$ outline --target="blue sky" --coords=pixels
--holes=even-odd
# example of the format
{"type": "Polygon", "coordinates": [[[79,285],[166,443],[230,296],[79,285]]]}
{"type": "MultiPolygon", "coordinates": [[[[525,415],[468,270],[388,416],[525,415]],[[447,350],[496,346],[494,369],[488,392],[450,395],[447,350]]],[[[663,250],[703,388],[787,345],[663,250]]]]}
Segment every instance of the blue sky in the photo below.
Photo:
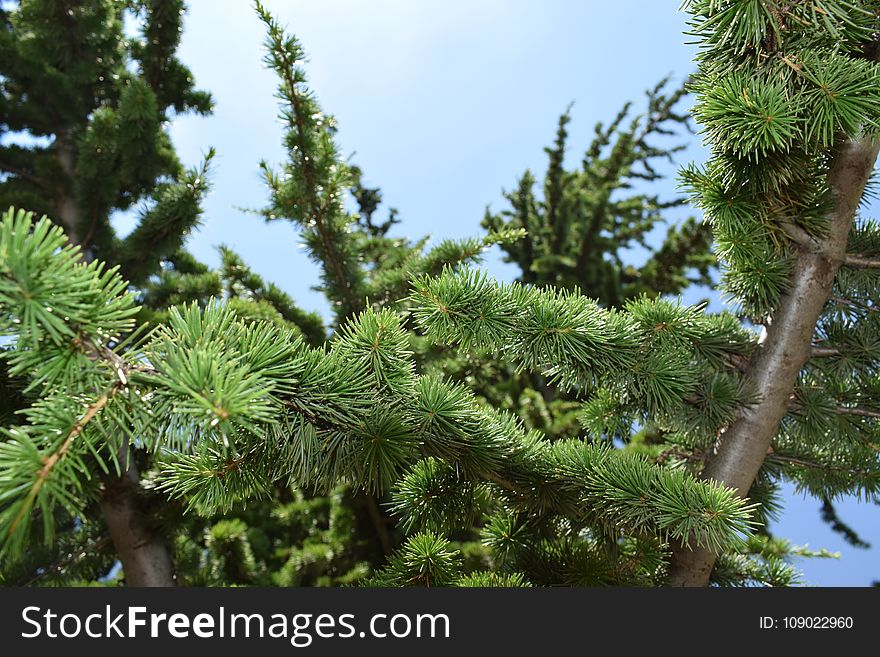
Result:
{"type": "MultiPolygon", "coordinates": [[[[693,47],[686,45],[685,16],[677,11],[678,2],[567,0],[265,0],[266,6],[300,38],[310,57],[307,67],[311,84],[326,111],[337,116],[341,151],[364,170],[366,183],[381,187],[386,201],[400,211],[399,233],[417,237],[429,233],[436,239],[478,234],[484,207],[501,208],[501,189],[509,189],[526,167],[542,175],[547,159],[542,149],[552,141],[558,116],[573,101],[568,158],[574,163],[588,145],[595,121],[611,119],[626,100],[639,101],[643,91],[670,73],[678,83],[692,71],[693,47]]],[[[263,28],[245,0],[191,0],[179,56],[193,71],[198,85],[213,92],[216,103],[214,116],[176,118],[171,132],[184,162],[195,165],[211,145],[218,151],[212,176],[214,188],[206,203],[204,225],[191,239],[190,248],[202,261],[217,264],[216,245],[232,246],[260,273],[290,292],[303,307],[328,313],[323,297],[309,288],[318,282],[318,271],[305,255],[295,228],[284,222],[269,224],[239,208],[259,208],[268,200],[256,167],[261,158],[273,163],[283,161],[273,75],[262,67],[263,28]]],[[[852,549],[819,520],[818,502],[793,495],[775,531],[794,542],[842,552],[842,559],[801,562],[808,582],[815,585],[867,585],[880,576],[877,550],[852,549]]],[[[869,541],[880,547],[880,508],[844,499],[838,512],[869,541]]],[[[498,278],[509,279],[514,270],[491,253],[485,265],[498,278]]],[[[695,138],[680,162],[705,158],[695,138]]],[[[674,182],[668,182],[667,194],[674,194],[674,182]]]]}

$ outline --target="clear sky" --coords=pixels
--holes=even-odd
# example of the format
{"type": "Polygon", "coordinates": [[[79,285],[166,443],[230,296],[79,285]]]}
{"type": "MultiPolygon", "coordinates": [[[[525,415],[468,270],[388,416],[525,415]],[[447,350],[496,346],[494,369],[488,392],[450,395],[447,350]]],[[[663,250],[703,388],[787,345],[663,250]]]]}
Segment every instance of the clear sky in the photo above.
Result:
{"type": "MultiPolygon", "coordinates": [[[[325,111],[337,116],[341,151],[364,170],[366,184],[381,187],[386,202],[400,211],[399,233],[411,236],[458,237],[477,234],[485,207],[502,208],[501,189],[510,189],[526,167],[542,175],[547,161],[542,148],[552,142],[558,116],[573,102],[569,156],[574,163],[589,143],[595,122],[610,120],[626,100],[639,101],[643,91],[670,73],[678,83],[692,71],[693,47],[686,45],[685,16],[677,11],[678,0],[324,0],[264,0],[267,7],[300,38],[310,57],[307,73],[325,111]]],[[[303,307],[328,314],[323,297],[309,288],[318,282],[317,268],[307,259],[294,226],[283,222],[268,224],[239,208],[260,208],[268,200],[256,166],[262,158],[272,163],[283,161],[273,75],[262,67],[263,28],[246,0],[191,0],[179,55],[194,73],[198,85],[215,95],[214,116],[176,118],[171,131],[183,161],[192,166],[211,145],[218,151],[212,176],[214,188],[206,203],[204,224],[189,242],[193,254],[212,265],[219,262],[214,247],[222,243],[236,249],[253,268],[291,293],[303,307]]],[[[842,559],[800,562],[810,585],[865,585],[880,577],[877,549],[857,550],[848,546],[819,519],[818,502],[794,495],[775,531],[793,542],[842,552],[842,559]]],[[[843,500],[838,512],[868,540],[880,548],[880,507],[843,500]]],[[[514,270],[491,253],[485,265],[497,277],[509,280],[514,270]]],[[[705,157],[695,140],[680,162],[705,157]]],[[[668,182],[668,195],[674,194],[674,182],[668,182]]]]}

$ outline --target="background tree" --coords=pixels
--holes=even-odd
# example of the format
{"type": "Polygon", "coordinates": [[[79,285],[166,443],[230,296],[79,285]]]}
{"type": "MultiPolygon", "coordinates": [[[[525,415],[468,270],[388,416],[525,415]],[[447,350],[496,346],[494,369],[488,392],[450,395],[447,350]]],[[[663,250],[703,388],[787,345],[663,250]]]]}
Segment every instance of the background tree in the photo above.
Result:
{"type": "MultiPolygon", "coordinates": [[[[83,259],[98,258],[118,266],[132,284],[143,284],[159,267],[161,257],[174,252],[199,219],[199,203],[206,190],[206,170],[210,154],[202,166],[186,171],[176,156],[167,131],[167,122],[175,113],[211,111],[211,96],[194,88],[191,72],[174,56],[180,39],[182,0],[60,2],[53,0],[25,0],[0,7],[0,207],[25,206],[54,218],[81,249],[83,259]],[[115,212],[134,208],[140,202],[137,227],[123,239],[116,235],[110,222],[115,212]],[[137,32],[124,30],[126,22],[137,27],[137,32]]],[[[151,516],[151,503],[138,486],[138,458],[124,459],[128,467],[117,477],[107,478],[100,502],[101,524],[106,526],[131,583],[171,584],[171,570],[166,548],[151,516]]],[[[64,558],[71,547],[63,542],[46,556],[49,564],[64,558]]],[[[98,537],[102,547],[109,544],[102,528],[81,533],[98,537]]],[[[70,518],[66,521],[73,530],[82,520],[70,518]]],[[[82,572],[97,573],[95,568],[84,567],[82,572]]],[[[106,567],[105,557],[96,568],[106,567]]]]}
{"type": "Polygon", "coordinates": [[[526,284],[579,290],[584,294],[608,307],[620,307],[625,301],[646,294],[678,294],[692,284],[710,285],[709,271],[715,260],[709,250],[710,230],[693,218],[669,226],[665,240],[658,247],[648,242],[648,236],[660,223],[670,223],[664,212],[684,206],[686,197],[664,200],[650,190],[650,184],[662,180],[657,160],[673,163],[675,155],[685,149],[685,143],[669,143],[677,130],[688,130],[688,116],[678,108],[685,90],[667,91],[668,79],[647,92],[647,110],[631,118],[632,103],[627,103],[607,126],[600,122],[577,170],[566,170],[564,164],[567,146],[570,109],[560,117],[554,145],[545,149],[549,160],[543,183],[543,197],[535,197],[536,180],[529,170],[518,179],[515,190],[504,194],[510,207],[498,213],[487,212],[482,225],[491,230],[518,228],[526,230],[525,238],[502,246],[507,261],[516,264],[521,272],[517,279],[526,284]],[[639,245],[649,254],[644,263],[638,266],[624,261],[627,249],[639,245]]]}

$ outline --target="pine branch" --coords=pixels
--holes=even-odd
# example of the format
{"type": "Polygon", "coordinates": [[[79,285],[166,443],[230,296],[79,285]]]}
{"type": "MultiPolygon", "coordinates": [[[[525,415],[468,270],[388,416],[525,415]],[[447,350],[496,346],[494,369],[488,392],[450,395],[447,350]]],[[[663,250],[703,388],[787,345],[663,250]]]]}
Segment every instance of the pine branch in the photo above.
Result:
{"type": "Polygon", "coordinates": [[[840,406],[836,406],[835,412],[842,415],[849,415],[869,418],[880,419],[880,411],[860,407],[840,406]]]}
{"type": "Polygon", "coordinates": [[[811,347],[810,356],[812,358],[822,358],[839,356],[841,352],[838,348],[834,347],[814,346],[811,347]]]}
{"type": "Polygon", "coordinates": [[[119,389],[120,384],[115,384],[90,405],[82,417],[74,424],[56,451],[43,457],[43,465],[35,474],[35,479],[22,500],[18,511],[9,523],[6,533],[6,540],[10,539],[15,533],[22,519],[30,513],[41,489],[50,476],[54,467],[65,458],[72,444],[88,423],[97,416],[119,389]]]}
{"type": "Polygon", "coordinates": [[[162,185],[155,195],[155,204],[141,213],[138,224],[130,234],[117,242],[112,254],[112,261],[119,264],[123,275],[134,285],[142,285],[148,277],[156,271],[161,260],[180,250],[189,232],[198,226],[202,211],[201,204],[210,187],[208,179],[210,165],[216,152],[210,148],[200,166],[186,171],[173,183],[162,185]]]}
{"type": "Polygon", "coordinates": [[[298,151],[300,156],[300,165],[303,169],[306,185],[309,195],[309,204],[312,209],[311,218],[315,223],[315,227],[320,234],[328,260],[333,270],[337,283],[342,291],[346,305],[352,309],[358,307],[358,301],[355,297],[348,278],[343,271],[338,252],[325,224],[325,206],[317,200],[313,168],[305,147],[305,130],[299,96],[296,92],[295,82],[290,74],[293,65],[284,50],[279,50],[278,54],[283,66],[282,71],[285,83],[291,91],[290,98],[296,123],[296,128],[300,143],[298,151]]]}
{"type": "Polygon", "coordinates": [[[844,261],[844,265],[851,267],[865,268],[872,269],[880,268],[880,259],[874,257],[852,254],[847,254],[844,261]]]}
{"type": "Polygon", "coordinates": [[[829,301],[837,305],[854,309],[855,310],[863,312],[872,313],[880,312],[880,308],[858,303],[852,300],[837,296],[832,295],[829,299],[829,301]]]}
{"type": "MultiPolygon", "coordinates": [[[[363,307],[363,301],[352,275],[357,268],[344,251],[344,243],[348,238],[346,232],[331,224],[339,219],[337,214],[341,212],[341,190],[333,177],[347,166],[337,158],[331,135],[332,127],[319,118],[320,110],[313,98],[306,96],[307,91],[303,89],[305,77],[298,65],[303,56],[295,37],[289,37],[258,0],[254,3],[256,11],[268,30],[269,63],[281,78],[280,96],[291,108],[283,115],[289,126],[289,149],[296,160],[294,166],[303,183],[297,191],[298,197],[292,200],[304,216],[292,217],[317,235],[320,246],[313,254],[321,263],[327,274],[331,296],[338,294],[341,305],[338,314],[338,324],[363,307]],[[318,170],[319,160],[328,157],[334,161],[320,163],[326,170],[318,170]],[[319,154],[315,152],[315,148],[323,148],[328,152],[319,154]]],[[[267,166],[263,165],[264,172],[273,186],[276,197],[281,196],[279,186],[273,179],[267,166]]],[[[285,203],[276,198],[276,204],[284,207],[285,203]]]]}
{"type": "Polygon", "coordinates": [[[873,476],[873,472],[850,467],[831,464],[825,464],[805,459],[772,452],[767,456],[767,460],[777,462],[788,463],[815,470],[845,473],[852,476],[873,476]]]}

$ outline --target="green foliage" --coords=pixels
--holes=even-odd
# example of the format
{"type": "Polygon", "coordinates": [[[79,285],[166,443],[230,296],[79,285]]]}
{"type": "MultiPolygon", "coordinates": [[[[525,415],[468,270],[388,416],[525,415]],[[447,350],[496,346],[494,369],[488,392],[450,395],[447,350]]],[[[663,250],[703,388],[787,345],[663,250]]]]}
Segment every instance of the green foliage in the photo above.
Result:
{"type": "Polygon", "coordinates": [[[334,305],[338,322],[343,320],[360,309],[365,293],[362,273],[357,265],[357,252],[348,228],[353,220],[344,210],[342,203],[343,190],[352,182],[348,169],[340,159],[334,139],[335,120],[323,113],[315,98],[305,85],[306,77],[301,64],[306,55],[295,37],[288,35],[258,1],[255,8],[268,29],[265,64],[276,72],[279,78],[278,98],[282,101],[280,117],[286,126],[284,143],[291,158],[280,173],[275,173],[265,161],[261,163],[264,179],[272,193],[272,204],[263,213],[267,219],[287,218],[297,222],[310,253],[322,269],[322,289],[334,305]]]}
{"type": "Polygon", "coordinates": [[[386,569],[378,574],[371,584],[375,586],[391,587],[410,586],[451,586],[462,572],[460,558],[447,540],[430,533],[419,533],[410,537],[401,549],[393,555],[386,569]]]}
{"type": "MultiPolygon", "coordinates": [[[[382,197],[337,151],[334,123],[306,85],[303,48],[258,2],[255,9],[267,28],[266,63],[276,74],[287,159],[276,169],[260,164],[271,195],[263,217],[294,221],[322,274],[321,288],[334,308],[330,327],[254,271],[229,247],[220,247],[221,267],[213,271],[184,250],[185,233],[198,224],[212,151],[202,167],[183,172],[165,131],[169,112],[209,111],[210,103],[177,58],[181,2],[84,3],[66,31],[47,3],[33,0],[3,11],[0,35],[0,125],[54,142],[0,147],[0,198],[53,214],[75,246],[47,219],[11,209],[0,220],[0,382],[7,391],[0,444],[0,542],[4,584],[92,583],[106,573],[113,557],[96,509],[103,475],[117,473],[134,457],[144,475],[141,494],[150,500],[184,584],[440,586],[657,585],[666,578],[671,542],[720,554],[712,580],[719,585],[791,585],[799,582],[793,558],[822,556],[767,535],[766,522],[780,510],[779,483],[786,479],[830,505],[836,495],[853,492],[875,501],[880,481],[877,280],[880,234],[876,222],[860,220],[850,235],[847,257],[813,337],[813,351],[748,499],[698,475],[704,460],[750,402],[742,372],[762,347],[739,317],[668,299],[691,283],[709,281],[708,227],[690,219],[673,228],[640,268],[623,262],[620,248],[646,244],[652,229],[684,201],[633,190],[661,178],[655,163],[681,150],[653,144],[688,122],[676,108],[684,92],[653,88],[644,114],[632,118],[627,104],[608,126],[600,124],[578,170],[565,169],[568,111],[561,118],[539,200],[529,171],[507,198],[512,209],[485,218],[486,236],[438,243],[389,237],[398,213],[374,222],[382,197]],[[468,266],[496,243],[522,271],[516,284],[497,284],[468,266]],[[119,240],[110,228],[111,213],[145,201],[135,232],[119,240]],[[127,42],[120,37],[126,11],[142,19],[142,35],[127,42]],[[345,211],[344,193],[351,192],[360,212],[345,211]],[[387,527],[382,507],[400,522],[387,527]],[[90,58],[72,57],[77,43],[90,58]]],[[[682,172],[684,186],[710,223],[727,293],[757,322],[766,323],[787,290],[796,254],[827,233],[828,163],[841,139],[876,131],[880,101],[871,51],[877,6],[872,2],[775,3],[696,0],[686,3],[701,48],[698,73],[689,84],[712,159],[682,172]]]]}
{"type": "Polygon", "coordinates": [[[311,497],[298,490],[278,486],[266,500],[237,507],[221,514],[205,516],[188,514],[178,521],[181,525],[175,535],[173,549],[181,584],[189,586],[315,586],[352,585],[365,579],[372,569],[370,564],[380,558],[369,540],[370,527],[359,524],[358,512],[364,497],[355,495],[348,486],[338,486],[329,496],[311,497]]]}
{"type": "Polygon", "coordinates": [[[114,261],[119,262],[124,276],[133,284],[141,284],[158,269],[159,261],[162,255],[173,253],[180,249],[189,231],[196,227],[201,213],[201,202],[209,189],[208,176],[209,165],[215,153],[210,149],[201,167],[187,170],[173,183],[163,183],[153,192],[154,204],[142,212],[137,227],[113,249],[114,261]]]}
{"type": "Polygon", "coordinates": [[[121,265],[125,274],[140,279],[153,272],[145,270],[145,252],[158,259],[178,246],[180,237],[198,221],[198,199],[204,192],[204,175],[183,171],[171,145],[166,123],[171,112],[211,112],[211,96],[194,88],[191,72],[174,56],[181,34],[183,0],[147,0],[125,4],[111,0],[90,0],[59,12],[55,3],[44,0],[22,0],[6,7],[0,29],[0,121],[4,133],[28,139],[5,141],[0,148],[0,207],[15,205],[52,216],[87,253],[121,265]],[[111,214],[152,198],[156,206],[142,213],[136,231],[119,245],[110,223],[111,214]],[[123,34],[123,21],[131,18],[141,26],[140,33],[129,37],[123,34]]]}
{"type": "Polygon", "coordinates": [[[773,2],[687,2],[695,35],[701,40],[700,70],[691,85],[698,98],[694,112],[714,156],[702,170],[687,168],[681,176],[696,205],[702,208],[713,226],[718,253],[724,263],[726,289],[750,314],[760,319],[770,313],[786,287],[789,275],[792,227],[820,237],[826,230],[823,214],[828,202],[825,174],[827,152],[844,136],[876,129],[880,106],[876,83],[878,63],[863,57],[862,51],[875,29],[876,2],[826,2],[783,5],[773,2]]]}
{"type": "MultiPolygon", "coordinates": [[[[682,172],[683,182],[711,222],[728,294],[756,321],[768,324],[779,304],[780,295],[788,290],[794,255],[808,250],[828,232],[827,217],[833,198],[828,164],[848,140],[875,134],[880,116],[876,38],[877,2],[775,3],[704,0],[686,3],[694,34],[700,41],[699,70],[691,86],[697,97],[695,112],[713,156],[703,168],[689,167],[682,172]]],[[[856,494],[875,501],[880,474],[876,447],[878,408],[876,365],[878,358],[877,329],[877,228],[876,222],[858,216],[847,242],[848,255],[834,281],[833,290],[812,336],[813,356],[803,369],[764,467],[765,476],[792,480],[799,488],[825,501],[842,494],[856,494]]]]}
{"type": "Polygon", "coordinates": [[[534,196],[535,178],[529,170],[518,181],[516,190],[504,195],[510,207],[497,214],[487,212],[482,226],[494,231],[521,229],[527,232],[522,239],[502,246],[506,261],[515,263],[521,271],[519,280],[526,284],[578,289],[607,306],[616,307],[642,294],[677,294],[693,283],[710,284],[709,271],[715,261],[709,250],[709,229],[691,219],[669,228],[664,241],[658,248],[649,244],[649,235],[657,225],[666,221],[664,215],[685,203],[683,198],[663,200],[656,194],[635,191],[661,179],[657,161],[671,160],[685,145],[660,146],[679,129],[689,130],[688,117],[678,109],[685,90],[667,91],[668,80],[664,80],[646,93],[647,107],[644,113],[631,118],[631,103],[627,103],[609,124],[597,123],[593,139],[583,157],[580,169],[566,170],[564,165],[570,109],[560,117],[554,146],[545,149],[550,160],[543,184],[543,199],[534,196]],[[622,261],[623,250],[637,245],[649,251],[647,261],[638,267],[622,261]]]}
{"type": "MultiPolygon", "coordinates": [[[[59,249],[61,233],[45,219],[33,226],[29,214],[7,212],[0,267],[16,289],[26,280],[35,289],[51,280],[54,294],[64,296],[80,288],[97,287],[102,314],[91,322],[80,320],[76,334],[62,318],[53,335],[20,320],[30,307],[20,299],[4,307],[4,325],[18,344],[55,337],[59,345],[90,344],[96,374],[88,385],[72,374],[43,384],[49,396],[28,410],[28,424],[7,431],[1,480],[9,483],[3,516],[4,549],[19,552],[26,538],[31,510],[37,507],[45,520],[57,505],[75,515],[86,472],[83,459],[93,456],[102,464],[119,449],[103,420],[137,428],[136,435],[153,437],[146,444],[161,464],[155,484],[203,515],[230,508],[239,501],[268,494],[267,486],[276,481],[328,489],[341,480],[382,493],[421,453],[456,465],[467,477],[480,477],[536,511],[566,514],[613,531],[651,532],[717,546],[748,530],[750,509],[729,492],[675,471],[665,473],[638,459],[621,458],[613,451],[596,451],[583,442],[551,444],[523,432],[514,419],[479,406],[465,389],[416,374],[398,316],[392,312],[363,311],[327,349],[310,349],[288,329],[272,324],[243,321],[219,303],[173,310],[167,323],[137,349],[119,355],[99,341],[137,310],[127,293],[97,265],[79,264],[72,249],[59,249]],[[51,262],[31,281],[22,263],[37,252],[51,262]],[[632,481],[612,494],[602,482],[613,472],[632,481]],[[120,406],[121,418],[109,403],[116,396],[138,403],[120,406]],[[537,486],[546,490],[535,499],[522,496],[537,486]],[[43,435],[59,436],[46,443],[43,435]]],[[[417,543],[413,554],[428,558],[435,546],[417,543]]],[[[431,582],[445,581],[442,569],[426,576],[431,582]]]]}
{"type": "MultiPolygon", "coordinates": [[[[492,282],[476,272],[466,270],[460,273],[446,272],[438,278],[423,278],[416,282],[414,315],[430,340],[487,353],[519,368],[538,371],[565,389],[585,391],[607,387],[620,402],[619,409],[655,421],[663,421],[676,430],[687,430],[687,421],[704,412],[692,403],[698,387],[709,383],[713,377],[731,369],[730,359],[748,354],[752,347],[750,336],[735,323],[702,315],[698,307],[685,308],[663,300],[640,299],[628,304],[626,311],[606,310],[576,292],[544,291],[516,284],[504,285],[492,282]]],[[[726,413],[720,404],[730,405],[738,400],[712,399],[712,410],[721,416],[726,413]]]]}

